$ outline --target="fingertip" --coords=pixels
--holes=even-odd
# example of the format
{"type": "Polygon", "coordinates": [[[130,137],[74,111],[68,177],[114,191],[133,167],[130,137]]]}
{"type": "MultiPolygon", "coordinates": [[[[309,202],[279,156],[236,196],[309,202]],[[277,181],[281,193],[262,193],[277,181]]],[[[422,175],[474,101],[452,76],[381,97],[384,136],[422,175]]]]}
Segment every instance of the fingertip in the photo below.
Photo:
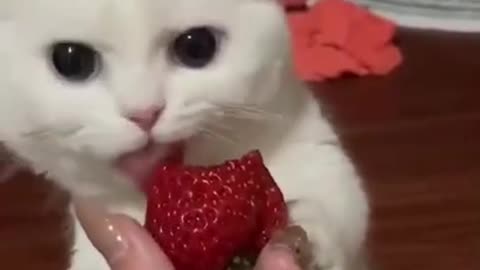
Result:
{"type": "Polygon", "coordinates": [[[126,242],[118,225],[118,218],[108,212],[103,206],[103,205],[94,201],[83,198],[74,198],[73,203],[76,216],[87,236],[93,245],[104,257],[108,263],[116,260],[116,258],[122,256],[126,251],[128,247],[126,242]]]}
{"type": "Polygon", "coordinates": [[[287,246],[281,245],[267,245],[262,251],[259,257],[255,270],[302,270],[297,264],[295,260],[295,257],[292,252],[287,246]]]}
{"type": "Polygon", "coordinates": [[[100,204],[83,199],[75,198],[74,205],[76,214],[87,236],[97,250],[102,254],[112,270],[130,270],[134,269],[151,270],[175,270],[167,257],[149,234],[139,223],[125,215],[117,214],[111,214],[100,204]]]}
{"type": "Polygon", "coordinates": [[[123,233],[124,237],[128,243],[128,249],[126,254],[110,264],[112,265],[112,270],[129,270],[133,269],[152,270],[175,270],[169,259],[149,234],[140,224],[125,216],[121,215],[117,215],[117,222],[118,226],[123,233]]]}

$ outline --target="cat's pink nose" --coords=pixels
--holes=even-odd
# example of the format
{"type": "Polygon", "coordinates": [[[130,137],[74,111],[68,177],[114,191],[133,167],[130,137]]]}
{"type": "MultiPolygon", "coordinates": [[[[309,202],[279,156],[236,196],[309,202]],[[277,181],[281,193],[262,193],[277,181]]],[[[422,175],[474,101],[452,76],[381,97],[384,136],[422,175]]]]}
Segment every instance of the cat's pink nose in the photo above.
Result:
{"type": "Polygon", "coordinates": [[[150,131],[153,127],[157,121],[163,110],[162,108],[157,107],[153,107],[151,108],[139,111],[133,113],[128,116],[128,119],[134,123],[143,130],[146,131],[150,131]]]}

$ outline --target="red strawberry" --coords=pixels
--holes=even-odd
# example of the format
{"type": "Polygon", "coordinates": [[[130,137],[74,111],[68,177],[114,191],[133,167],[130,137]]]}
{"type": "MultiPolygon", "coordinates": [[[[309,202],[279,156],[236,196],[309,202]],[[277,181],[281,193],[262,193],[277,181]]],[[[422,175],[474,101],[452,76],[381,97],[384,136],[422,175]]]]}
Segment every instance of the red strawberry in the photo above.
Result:
{"type": "Polygon", "coordinates": [[[208,167],[198,166],[185,166],[177,164],[164,165],[155,172],[148,192],[148,201],[145,226],[170,259],[177,270],[225,270],[236,257],[247,258],[258,254],[274,232],[286,226],[288,219],[287,208],[282,194],[264,164],[259,151],[252,151],[238,160],[230,160],[220,165],[208,167]]]}

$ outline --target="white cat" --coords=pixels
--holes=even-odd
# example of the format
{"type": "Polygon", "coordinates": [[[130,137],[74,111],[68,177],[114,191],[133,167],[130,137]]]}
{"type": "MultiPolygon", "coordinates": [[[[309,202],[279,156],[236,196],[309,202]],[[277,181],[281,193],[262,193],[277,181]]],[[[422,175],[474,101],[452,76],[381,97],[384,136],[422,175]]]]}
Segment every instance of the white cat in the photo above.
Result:
{"type": "MultiPolygon", "coordinates": [[[[367,228],[368,203],[355,170],[339,145],[336,136],[309,90],[294,77],[290,55],[289,38],[283,10],[274,0],[108,0],[85,1],[64,0],[0,0],[0,139],[8,148],[37,172],[47,172],[51,179],[76,194],[102,201],[115,211],[123,212],[143,222],[144,199],[134,186],[154,163],[165,156],[172,145],[185,144],[185,161],[194,164],[211,164],[238,157],[252,149],[260,149],[271,172],[291,204],[291,214],[294,221],[305,229],[314,245],[315,262],[322,269],[351,270],[357,269],[367,228]]],[[[76,244],[71,270],[106,270],[106,265],[98,253],[93,249],[80,228],[76,227],[76,244]]]]}

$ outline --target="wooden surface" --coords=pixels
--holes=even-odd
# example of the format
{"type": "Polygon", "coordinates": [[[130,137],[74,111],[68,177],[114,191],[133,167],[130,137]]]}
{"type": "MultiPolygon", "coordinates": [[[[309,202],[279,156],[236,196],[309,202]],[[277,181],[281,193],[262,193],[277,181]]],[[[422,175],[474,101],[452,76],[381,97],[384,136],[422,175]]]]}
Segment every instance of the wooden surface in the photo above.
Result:
{"type": "MultiPolygon", "coordinates": [[[[480,35],[466,35],[402,30],[398,38],[406,58],[405,64],[392,75],[380,78],[351,78],[328,83],[318,88],[319,96],[333,120],[346,146],[365,177],[373,209],[371,231],[369,241],[371,257],[377,269],[386,270],[480,270],[480,35]]],[[[35,180],[27,174],[21,174],[13,181],[0,186],[0,270],[63,270],[67,262],[68,253],[66,236],[69,232],[65,212],[66,196],[42,181],[35,180]]]]}

